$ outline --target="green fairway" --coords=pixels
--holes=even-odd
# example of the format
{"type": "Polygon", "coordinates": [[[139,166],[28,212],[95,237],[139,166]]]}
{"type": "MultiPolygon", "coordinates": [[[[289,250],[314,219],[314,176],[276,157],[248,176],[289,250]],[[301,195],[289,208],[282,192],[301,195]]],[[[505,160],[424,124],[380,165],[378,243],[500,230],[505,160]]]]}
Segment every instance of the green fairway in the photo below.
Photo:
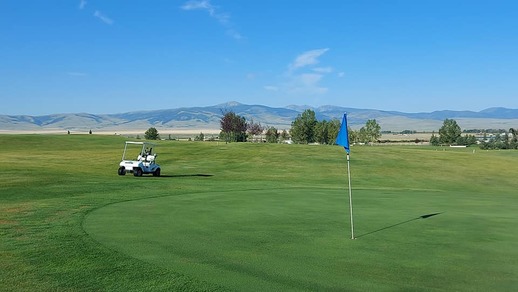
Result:
{"type": "Polygon", "coordinates": [[[320,146],[160,141],[157,149],[163,177],[118,176],[116,171],[125,139],[117,136],[73,135],[54,136],[38,135],[0,135],[1,160],[10,164],[0,175],[0,291],[18,290],[250,290],[261,291],[310,290],[372,290],[513,291],[518,285],[518,231],[514,227],[517,223],[518,152],[424,147],[375,146],[351,147],[351,165],[356,240],[351,240],[349,219],[345,151],[339,146],[320,146]]]}

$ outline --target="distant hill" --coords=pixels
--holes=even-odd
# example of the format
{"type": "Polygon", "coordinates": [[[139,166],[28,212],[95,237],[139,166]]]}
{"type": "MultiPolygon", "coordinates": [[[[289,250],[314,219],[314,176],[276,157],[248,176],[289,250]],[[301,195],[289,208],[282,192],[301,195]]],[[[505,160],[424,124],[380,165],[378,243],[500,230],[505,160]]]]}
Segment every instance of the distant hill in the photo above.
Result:
{"type": "Polygon", "coordinates": [[[98,115],[85,113],[57,114],[38,116],[16,115],[0,115],[0,131],[86,131],[90,129],[98,131],[119,131],[144,130],[150,127],[155,127],[160,130],[210,130],[217,131],[219,127],[219,121],[224,112],[230,111],[266,126],[274,126],[279,129],[289,129],[293,120],[306,109],[310,108],[315,111],[317,119],[324,120],[341,119],[344,112],[348,112],[348,122],[351,127],[357,129],[364,125],[368,119],[376,119],[384,131],[392,131],[397,132],[405,130],[426,131],[437,131],[442,125],[445,118],[455,119],[463,129],[506,129],[518,127],[518,109],[511,109],[498,107],[485,109],[479,112],[469,111],[456,111],[444,110],[425,113],[409,113],[368,109],[348,108],[328,105],[314,108],[306,106],[293,105],[282,108],[278,108],[261,105],[249,105],[236,102],[229,102],[212,106],[169,109],[98,115]]]}

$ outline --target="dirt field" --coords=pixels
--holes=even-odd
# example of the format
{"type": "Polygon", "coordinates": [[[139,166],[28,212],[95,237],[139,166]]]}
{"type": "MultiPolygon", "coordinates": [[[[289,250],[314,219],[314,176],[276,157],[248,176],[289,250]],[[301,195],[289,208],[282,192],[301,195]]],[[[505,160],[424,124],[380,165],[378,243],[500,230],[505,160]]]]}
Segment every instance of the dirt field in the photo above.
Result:
{"type": "Polygon", "coordinates": [[[429,141],[430,137],[431,137],[432,133],[416,133],[414,134],[382,134],[380,140],[401,141],[412,140],[416,140],[416,139],[429,141]]]}

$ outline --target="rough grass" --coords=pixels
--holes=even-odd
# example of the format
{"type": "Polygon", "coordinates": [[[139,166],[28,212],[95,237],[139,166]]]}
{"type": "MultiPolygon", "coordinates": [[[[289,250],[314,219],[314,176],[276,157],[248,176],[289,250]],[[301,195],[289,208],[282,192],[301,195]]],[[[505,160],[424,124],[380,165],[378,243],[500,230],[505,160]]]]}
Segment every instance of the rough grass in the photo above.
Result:
{"type": "Polygon", "coordinates": [[[157,149],[164,177],[118,177],[115,172],[122,153],[124,138],[90,135],[1,135],[0,140],[0,160],[4,162],[0,180],[0,291],[66,290],[227,290],[409,290],[512,291],[518,284],[517,251],[518,232],[515,228],[518,211],[516,201],[518,152],[424,147],[353,147],[351,161],[355,208],[355,229],[358,239],[350,240],[347,206],[346,162],[343,148],[328,146],[237,144],[162,141],[157,149]],[[419,216],[433,213],[441,213],[423,220],[419,216]]]}

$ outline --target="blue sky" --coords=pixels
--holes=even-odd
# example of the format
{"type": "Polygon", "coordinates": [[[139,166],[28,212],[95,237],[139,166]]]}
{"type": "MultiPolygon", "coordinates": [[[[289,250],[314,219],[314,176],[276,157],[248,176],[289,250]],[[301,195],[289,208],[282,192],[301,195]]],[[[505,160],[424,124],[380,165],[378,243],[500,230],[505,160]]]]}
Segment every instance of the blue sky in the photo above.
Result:
{"type": "Polygon", "coordinates": [[[518,1],[486,0],[378,0],[338,1],[295,0],[193,0],[189,1],[91,0],[0,0],[0,114],[16,115],[21,114],[35,115],[86,112],[96,114],[213,105],[230,101],[279,107],[293,104],[317,106],[326,105],[412,112],[423,112],[443,109],[476,111],[495,106],[518,108],[518,1]]]}

